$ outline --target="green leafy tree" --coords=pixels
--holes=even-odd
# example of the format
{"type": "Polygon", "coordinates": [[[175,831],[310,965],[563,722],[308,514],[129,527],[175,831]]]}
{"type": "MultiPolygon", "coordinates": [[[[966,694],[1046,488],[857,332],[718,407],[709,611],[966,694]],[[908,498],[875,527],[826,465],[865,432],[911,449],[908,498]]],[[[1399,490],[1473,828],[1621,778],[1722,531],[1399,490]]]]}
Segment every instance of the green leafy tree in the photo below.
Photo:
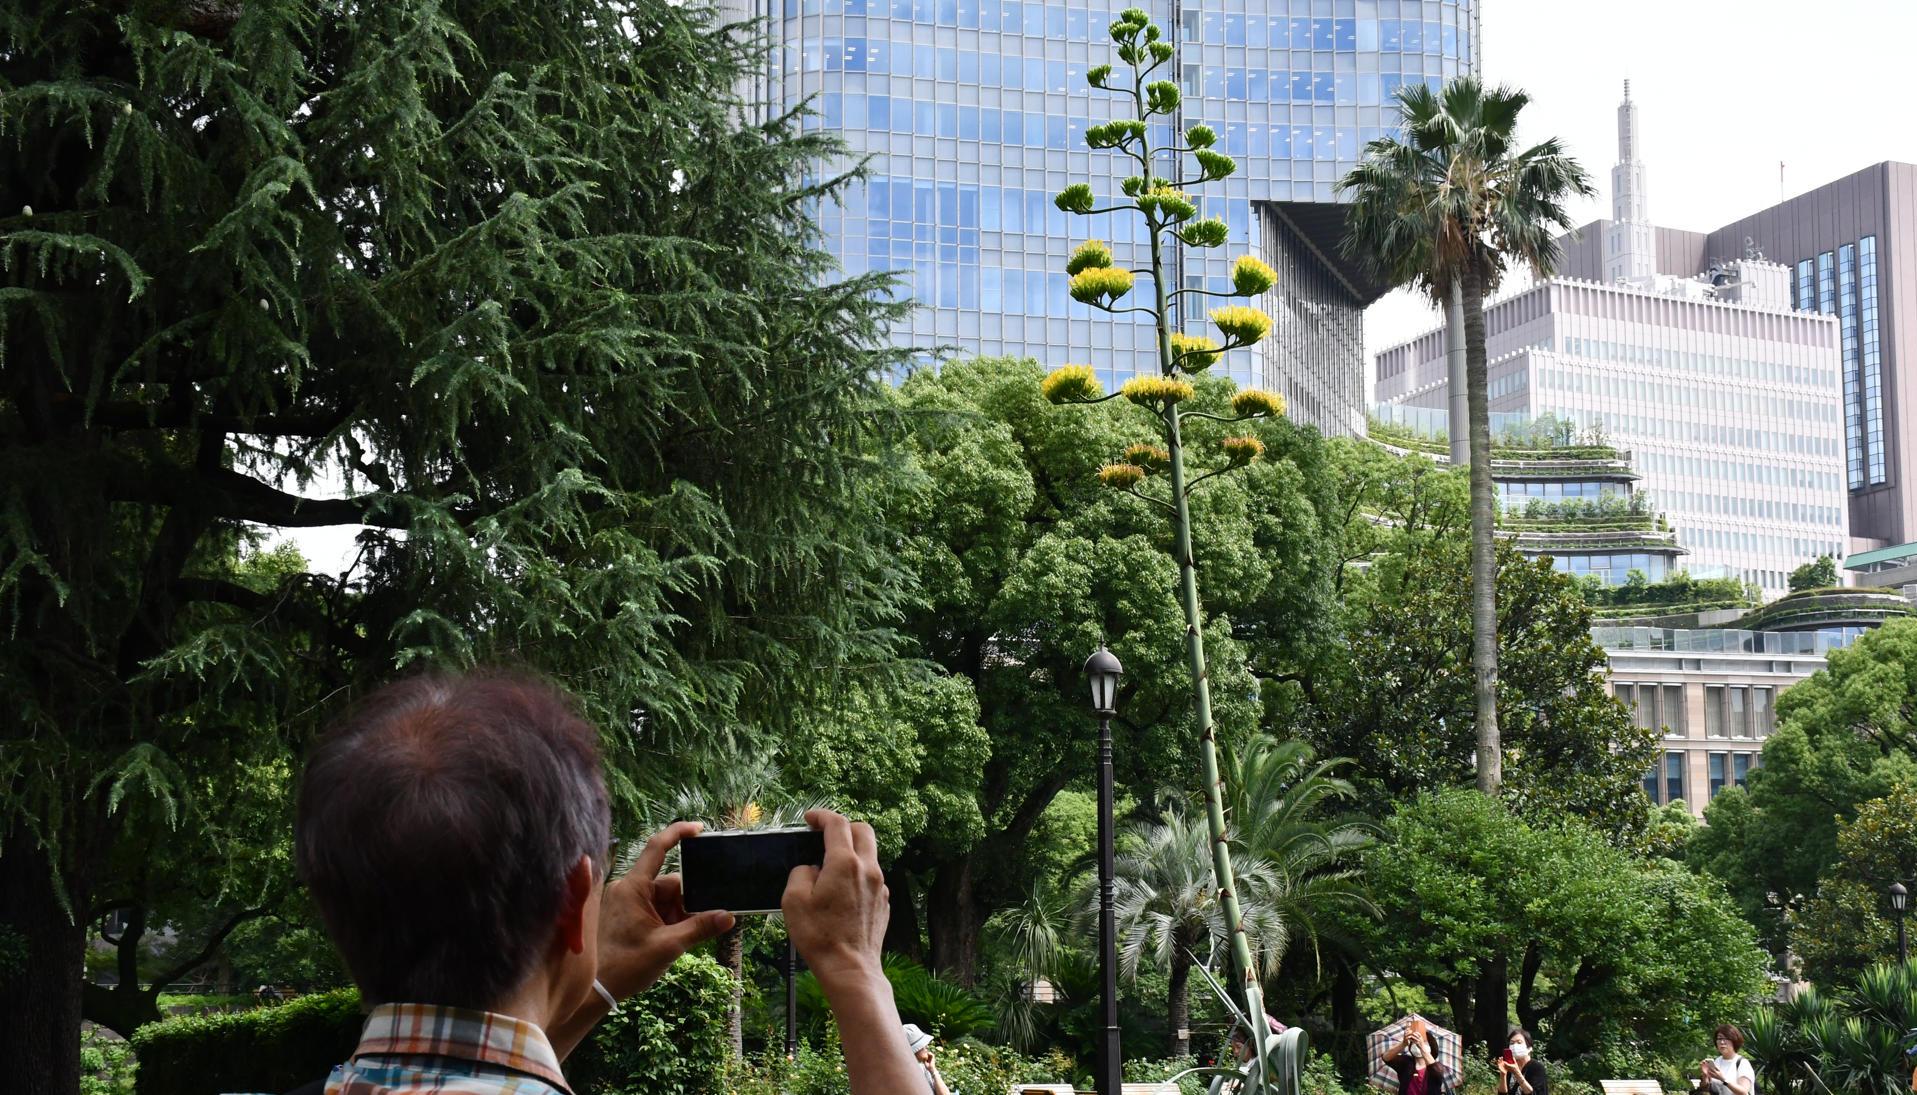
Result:
{"type": "Polygon", "coordinates": [[[1836,587],[1839,583],[1836,565],[1832,556],[1825,553],[1812,562],[1804,564],[1794,569],[1789,576],[1789,589],[1793,592],[1836,587]]]}
{"type": "MultiPolygon", "coordinates": [[[[1054,844],[1033,841],[1061,792],[1087,790],[1095,773],[1096,734],[1080,669],[1088,653],[1105,640],[1128,665],[1113,730],[1120,790],[1153,802],[1168,782],[1176,795],[1198,791],[1197,772],[1187,762],[1195,729],[1188,668],[1151,655],[1183,644],[1186,630],[1168,521],[1152,502],[1100,486],[1097,469],[1131,445],[1159,448],[1157,415],[1121,400],[1084,408],[1055,408],[1042,395],[1042,371],[1029,361],[978,360],[913,375],[897,392],[897,414],[913,426],[897,440],[903,471],[885,507],[901,534],[895,557],[918,591],[900,628],[950,679],[966,682],[989,752],[957,728],[946,786],[971,786],[982,835],[974,842],[948,840],[935,826],[907,839],[891,871],[896,945],[904,950],[925,929],[930,966],[969,985],[981,975],[983,926],[996,912],[1022,904],[1037,884],[1060,869],[1054,844]]],[[[1325,525],[1334,505],[1322,440],[1281,418],[1229,427],[1257,438],[1273,458],[1216,481],[1192,499],[1195,561],[1215,607],[1204,629],[1217,720],[1230,740],[1251,735],[1264,715],[1259,679],[1291,673],[1325,633],[1336,557],[1325,525]]],[[[1226,418],[1234,392],[1227,380],[1203,378],[1187,407],[1226,418]]],[[[1198,417],[1189,435],[1195,444],[1213,444],[1229,428],[1198,417]]]]}
{"type": "Polygon", "coordinates": [[[1387,836],[1366,862],[1383,919],[1374,926],[1357,924],[1376,967],[1392,970],[1449,1006],[1453,1020],[1471,1043],[1496,1046],[1506,1034],[1507,1013],[1488,1014],[1483,1006],[1486,973],[1499,970],[1509,981],[1492,993],[1500,1008],[1508,998],[1519,1022],[1548,1042],[1556,1059],[1602,1058],[1625,1046],[1680,1060],[1724,1017],[1742,1015],[1765,988],[1765,955],[1719,885],[1667,860],[1647,861],[1631,856],[1579,821],[1528,821],[1494,800],[1455,789],[1409,803],[1387,823],[1387,836]]]}
{"type": "Polygon", "coordinates": [[[1820,985],[1838,985],[1858,978],[1870,965],[1896,959],[1897,934],[1887,890],[1892,883],[1910,885],[1917,876],[1917,784],[1899,783],[1887,796],[1860,803],[1853,818],[1837,821],[1837,859],[1820,879],[1816,894],[1805,901],[1792,930],[1793,951],[1801,957],[1805,976],[1820,985]]]}
{"type": "Polygon", "coordinates": [[[1352,205],[1343,249],[1389,284],[1415,286],[1441,305],[1456,298],[1463,310],[1469,424],[1472,642],[1478,785],[1486,794],[1497,792],[1501,779],[1497,558],[1494,544],[1497,507],[1492,480],[1484,301],[1498,285],[1508,263],[1523,265],[1541,278],[1553,272],[1559,256],[1557,234],[1571,227],[1565,200],[1594,193],[1587,174],[1554,137],[1524,150],[1515,143],[1519,116],[1530,99],[1524,92],[1502,87],[1487,90],[1476,76],[1461,76],[1438,91],[1416,82],[1397,92],[1403,138],[1383,137],[1368,144],[1363,160],[1339,184],[1352,205]]]}
{"type": "Polygon", "coordinates": [[[287,762],[340,702],[400,669],[515,659],[563,678],[601,727],[621,807],[669,778],[658,758],[695,751],[730,726],[747,747],[776,735],[855,663],[868,678],[888,671],[887,621],[900,602],[867,448],[880,375],[904,355],[881,347],[893,307],[879,278],[836,279],[808,212],[839,180],[811,181],[835,145],[783,116],[753,125],[732,90],[763,58],[701,7],[668,3],[385,3],[345,9],[304,1],[8,6],[0,10],[0,140],[12,153],[0,165],[0,541],[0,685],[15,704],[0,739],[0,923],[23,955],[0,983],[20,1020],[0,1026],[0,1055],[26,1094],[74,1091],[82,1001],[78,972],[87,926],[131,890],[117,866],[149,831],[181,832],[212,813],[220,772],[287,762]],[[242,529],[358,528],[358,556],[340,571],[301,568],[260,587],[231,573],[242,529]]]}
{"type": "Polygon", "coordinates": [[[1687,860],[1725,881],[1747,917],[1764,927],[1775,950],[1784,948],[1781,910],[1798,907],[1816,893],[1819,878],[1838,861],[1838,823],[1855,817],[1859,803],[1888,796],[1897,784],[1917,782],[1917,657],[1917,622],[1893,621],[1859,639],[1850,649],[1830,652],[1826,668],[1783,692],[1776,704],[1778,729],[1764,742],[1761,765],[1752,771],[1748,791],[1726,790],[1705,808],[1705,824],[1688,846],[1687,860]]]}
{"type": "MultiPolygon", "coordinates": [[[[1087,71],[1089,86],[1130,97],[1131,115],[1087,128],[1087,147],[1116,150],[1139,168],[1118,185],[1123,198],[1101,208],[1089,182],[1071,183],[1054,201],[1059,209],[1081,217],[1116,211],[1143,218],[1149,261],[1138,269],[1117,263],[1109,245],[1088,239],[1067,263],[1072,298],[1111,314],[1141,313],[1151,317],[1157,334],[1158,370],[1126,381],[1121,392],[1103,395],[1090,365],[1065,365],[1048,375],[1044,394],[1055,403],[1092,403],[1121,396],[1157,415],[1160,447],[1144,443],[1098,471],[1102,483],[1166,509],[1171,514],[1189,673],[1197,726],[1208,831],[1222,913],[1231,932],[1230,969],[1248,1016],[1263,1015],[1262,998],[1242,921],[1227,832],[1192,528],[1191,495],[1198,483],[1249,465],[1265,453],[1261,439],[1247,433],[1221,438],[1202,464],[1189,467],[1180,404],[1196,395],[1192,381],[1224,354],[1257,344],[1270,331],[1271,317],[1253,307],[1232,304],[1207,313],[1223,340],[1183,329],[1186,305],[1207,297],[1258,297],[1276,283],[1271,267],[1249,254],[1236,260],[1230,292],[1175,287],[1168,277],[1174,247],[1221,247],[1229,233],[1222,218],[1199,218],[1198,207],[1183,188],[1224,179],[1236,171],[1235,161],[1213,148],[1217,133],[1202,124],[1185,130],[1182,144],[1155,142],[1156,118],[1176,117],[1182,96],[1175,81],[1150,79],[1176,52],[1142,9],[1127,8],[1109,28],[1123,70],[1100,64],[1087,71]],[[1151,278],[1154,297],[1150,307],[1118,306],[1132,290],[1138,273],[1151,278]],[[1169,483],[1162,491],[1140,491],[1154,469],[1169,483]]],[[[1210,416],[1229,425],[1283,413],[1282,400],[1269,393],[1249,388],[1234,394],[1230,416],[1210,416]]],[[[1260,1060],[1263,1056],[1265,1029],[1253,1024],[1260,1060]]]]}
{"type": "MultiPolygon", "coordinates": [[[[1466,594],[1471,578],[1467,551],[1455,534],[1468,522],[1460,473],[1440,471],[1422,456],[1396,457],[1364,441],[1337,440],[1329,444],[1345,515],[1342,635],[1318,647],[1316,660],[1295,675],[1296,700],[1282,705],[1287,715],[1324,754],[1356,758],[1349,775],[1374,816],[1419,793],[1472,782],[1477,761],[1473,686],[1465,664],[1472,622],[1466,594]]],[[[1542,559],[1525,559],[1506,543],[1499,551],[1500,708],[1505,714],[1502,750],[1510,770],[1501,792],[1526,815],[1577,814],[1624,844],[1638,839],[1646,821],[1641,779],[1658,752],[1658,732],[1637,727],[1606,687],[1607,660],[1590,638],[1591,612],[1574,581],[1542,559]]]]}

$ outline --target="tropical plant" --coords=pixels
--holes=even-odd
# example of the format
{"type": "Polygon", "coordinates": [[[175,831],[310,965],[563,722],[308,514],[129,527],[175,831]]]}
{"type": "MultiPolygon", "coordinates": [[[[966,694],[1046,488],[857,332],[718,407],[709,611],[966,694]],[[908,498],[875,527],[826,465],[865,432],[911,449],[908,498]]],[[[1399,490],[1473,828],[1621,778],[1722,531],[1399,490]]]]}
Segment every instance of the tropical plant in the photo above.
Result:
{"type": "MultiPolygon", "coordinates": [[[[1248,254],[1234,262],[1229,292],[1175,286],[1169,273],[1175,247],[1211,248],[1225,244],[1229,229],[1220,217],[1203,218],[1186,188],[1224,179],[1236,171],[1236,161],[1213,148],[1218,134],[1205,124],[1188,127],[1181,143],[1157,141],[1158,119],[1176,117],[1182,98],[1177,82],[1149,77],[1172,60],[1176,51],[1142,9],[1126,8],[1108,28],[1123,70],[1102,63],[1086,71],[1089,86],[1130,98],[1130,116],[1088,127],[1085,140],[1092,149],[1114,149],[1139,170],[1119,183],[1121,195],[1101,208],[1089,182],[1072,182],[1055,199],[1056,207],[1075,216],[1127,213],[1143,219],[1149,259],[1139,268],[1119,261],[1103,241],[1087,240],[1065,266],[1073,299],[1110,314],[1149,314],[1157,333],[1158,369],[1128,380],[1119,392],[1103,395],[1091,365],[1064,365],[1047,376],[1043,393],[1055,403],[1093,403],[1122,396],[1156,416],[1163,445],[1136,446],[1098,472],[1106,486],[1147,500],[1171,513],[1185,625],[1186,651],[1198,727],[1208,843],[1223,922],[1229,926],[1231,974],[1249,1015],[1263,1015],[1262,995],[1243,922],[1226,823],[1191,529],[1191,490],[1208,479],[1246,467],[1263,455],[1265,445],[1255,435],[1235,434],[1218,439],[1208,472],[1189,467],[1179,404],[1195,396],[1194,380],[1224,355],[1259,343],[1271,329],[1270,316],[1248,305],[1225,305],[1208,311],[1220,338],[1184,329],[1190,305],[1209,297],[1254,298],[1273,288],[1277,276],[1268,265],[1248,254]],[[1146,307],[1119,306],[1141,273],[1152,281],[1153,303],[1146,307]],[[1153,473],[1170,482],[1163,491],[1143,489],[1153,473]]],[[[1207,416],[1235,424],[1283,413],[1283,400],[1271,393],[1251,388],[1235,393],[1230,416],[1207,416]]],[[[1259,1026],[1253,1031],[1262,1053],[1266,1032],[1259,1026]]]]}
{"type": "Polygon", "coordinates": [[[1173,807],[1156,821],[1131,823],[1119,835],[1114,874],[1114,901],[1120,973],[1134,979],[1145,962],[1164,970],[1169,976],[1167,1015],[1174,1057],[1189,1053],[1190,977],[1195,964],[1209,960],[1217,943],[1230,940],[1231,913],[1242,912],[1254,977],[1261,982],[1283,953],[1282,925],[1261,905],[1264,895],[1278,888],[1278,879],[1264,863],[1252,859],[1238,864],[1239,899],[1235,909],[1227,911],[1212,874],[1208,827],[1199,819],[1173,807]]]}
{"type": "Polygon", "coordinates": [[[1860,973],[1847,989],[1833,993],[1806,988],[1789,1001],[1767,1006],[1752,1017],[1746,1048],[1759,1071],[1768,1095],[1900,1095],[1909,1088],[1911,1065],[1905,1050],[1909,1030],[1917,1024],[1917,961],[1876,965],[1860,973]]]}
{"type": "MultiPolygon", "coordinates": [[[[802,826],[807,810],[834,805],[824,800],[796,800],[786,795],[780,785],[776,766],[770,752],[715,766],[707,780],[696,785],[686,785],[650,804],[644,816],[646,832],[623,848],[615,869],[622,875],[643,848],[643,837],[678,820],[699,821],[709,830],[751,830],[802,826]]],[[[734,1057],[743,1056],[744,948],[746,921],[741,919],[715,941],[718,960],[732,975],[732,997],[727,1016],[727,1035],[734,1057]]]]}
{"type": "Polygon", "coordinates": [[[1530,98],[1523,91],[1502,87],[1488,90],[1476,76],[1461,76],[1438,91],[1416,82],[1397,92],[1403,138],[1387,136],[1369,143],[1363,159],[1339,184],[1351,205],[1343,250],[1389,284],[1414,286],[1440,305],[1456,301],[1463,307],[1469,426],[1473,666],[1478,742],[1477,782],[1482,792],[1495,793],[1502,779],[1497,697],[1495,495],[1492,483],[1484,303],[1512,261],[1546,277],[1560,258],[1556,234],[1571,226],[1565,200],[1595,193],[1586,173],[1555,138],[1520,151],[1516,144],[1517,119],[1530,98]]]}

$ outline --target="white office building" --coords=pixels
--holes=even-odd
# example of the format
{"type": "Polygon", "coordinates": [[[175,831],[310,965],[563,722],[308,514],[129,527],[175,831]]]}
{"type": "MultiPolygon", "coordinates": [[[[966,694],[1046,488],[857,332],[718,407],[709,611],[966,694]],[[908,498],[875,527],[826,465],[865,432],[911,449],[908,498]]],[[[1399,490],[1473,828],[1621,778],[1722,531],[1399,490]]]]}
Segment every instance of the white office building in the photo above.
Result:
{"type": "MultiPolygon", "coordinates": [[[[1636,228],[1649,224],[1642,193],[1643,169],[1634,159],[1636,108],[1628,99],[1620,109],[1619,217],[1618,266],[1610,283],[1556,278],[1511,293],[1486,308],[1491,411],[1569,419],[1581,429],[1601,428],[1609,445],[1628,452],[1640,484],[1689,550],[1688,568],[1694,576],[1733,576],[1757,584],[1772,596],[1785,592],[1790,570],[1825,553],[1842,558],[1848,546],[1843,388],[1838,317],[1793,310],[1790,271],[1750,250],[1690,279],[1653,273],[1636,228]]],[[[1381,352],[1376,361],[1376,394],[1381,403],[1443,409],[1448,394],[1442,329],[1381,352]]]]}

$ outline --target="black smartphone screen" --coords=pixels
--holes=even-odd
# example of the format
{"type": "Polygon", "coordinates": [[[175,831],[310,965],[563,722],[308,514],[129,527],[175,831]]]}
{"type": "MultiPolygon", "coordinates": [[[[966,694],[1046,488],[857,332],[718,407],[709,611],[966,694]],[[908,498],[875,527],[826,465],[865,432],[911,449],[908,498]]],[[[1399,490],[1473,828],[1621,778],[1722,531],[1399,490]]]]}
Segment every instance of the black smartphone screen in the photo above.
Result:
{"type": "Polygon", "coordinates": [[[792,868],[802,865],[821,865],[824,857],[823,833],[809,828],[709,832],[682,841],[680,847],[684,904],[688,911],[726,910],[736,913],[777,912],[792,868]]]}

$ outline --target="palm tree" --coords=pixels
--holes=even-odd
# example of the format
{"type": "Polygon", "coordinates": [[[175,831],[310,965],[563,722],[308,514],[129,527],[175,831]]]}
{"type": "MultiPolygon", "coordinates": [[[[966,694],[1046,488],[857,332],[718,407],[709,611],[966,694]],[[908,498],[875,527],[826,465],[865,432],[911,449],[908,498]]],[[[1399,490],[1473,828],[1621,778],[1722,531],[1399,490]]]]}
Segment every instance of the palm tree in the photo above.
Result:
{"type": "MultiPolygon", "coordinates": [[[[736,830],[803,826],[805,813],[816,806],[831,805],[822,801],[797,801],[786,795],[780,786],[774,757],[767,755],[728,764],[698,784],[684,786],[668,798],[653,803],[645,821],[652,832],[678,820],[702,821],[708,830],[736,830]]],[[[744,921],[740,921],[716,940],[717,957],[733,976],[732,998],[727,1015],[728,1036],[735,1057],[743,1057],[743,1032],[742,1028],[744,921]]]]}
{"type": "MultiPolygon", "coordinates": [[[[1168,973],[1168,1024],[1173,1037],[1172,1056],[1183,1056],[1189,1051],[1189,977],[1198,954],[1210,955],[1213,941],[1227,937],[1225,912],[1213,879],[1210,839],[1206,819],[1187,817],[1182,809],[1170,809],[1157,822],[1134,822],[1120,834],[1114,870],[1114,902],[1120,970],[1128,979],[1136,977],[1141,962],[1147,959],[1168,973]]],[[[1274,882],[1262,864],[1246,863],[1236,873],[1240,909],[1250,936],[1253,923],[1265,919],[1259,910],[1261,896],[1274,882]]],[[[1253,938],[1253,964],[1261,970],[1269,961],[1265,938],[1253,938]]]]}
{"type": "MultiPolygon", "coordinates": [[[[1225,755],[1235,853],[1244,865],[1238,876],[1240,910],[1250,945],[1253,975],[1262,983],[1271,979],[1294,941],[1307,940],[1315,951],[1325,915],[1339,907],[1369,907],[1348,862],[1375,838],[1376,829],[1368,822],[1321,816],[1328,804],[1354,794],[1350,784],[1334,775],[1342,761],[1317,762],[1311,747],[1296,741],[1279,742],[1261,736],[1225,755]]],[[[1188,976],[1195,962],[1227,938],[1226,917],[1213,883],[1209,829],[1204,820],[1173,807],[1154,822],[1132,824],[1122,836],[1115,867],[1115,901],[1121,972],[1132,978],[1146,956],[1169,975],[1168,1019],[1177,1056],[1187,1052],[1188,1040],[1177,1035],[1189,1026],[1188,976]]],[[[1088,915],[1096,915],[1095,893],[1081,903],[1088,915]]]]}
{"type": "Polygon", "coordinates": [[[1408,85],[1397,94],[1403,138],[1387,137],[1368,143],[1364,158],[1339,184],[1352,201],[1343,251],[1390,285],[1414,285],[1442,305],[1457,288],[1463,305],[1469,426],[1473,648],[1478,743],[1476,780],[1480,791],[1493,795],[1502,780],[1496,705],[1497,661],[1493,483],[1491,478],[1484,301],[1499,283],[1508,263],[1522,264],[1540,278],[1551,275],[1560,256],[1556,235],[1572,226],[1563,203],[1570,197],[1595,194],[1588,175],[1555,138],[1518,152],[1515,143],[1516,124],[1529,95],[1506,86],[1487,90],[1478,78],[1464,75],[1437,92],[1422,84],[1408,85]]]}
{"type": "Polygon", "coordinates": [[[1374,822],[1356,815],[1325,816],[1332,804],[1357,797],[1353,786],[1335,773],[1351,762],[1342,758],[1319,761],[1311,746],[1299,740],[1280,741],[1261,735],[1226,753],[1230,814],[1238,854],[1267,870],[1271,882],[1246,920],[1268,958],[1268,977],[1295,937],[1310,941],[1315,957],[1326,914],[1346,906],[1374,910],[1357,881],[1360,872],[1353,865],[1358,854],[1375,842],[1381,830],[1374,822]]]}

